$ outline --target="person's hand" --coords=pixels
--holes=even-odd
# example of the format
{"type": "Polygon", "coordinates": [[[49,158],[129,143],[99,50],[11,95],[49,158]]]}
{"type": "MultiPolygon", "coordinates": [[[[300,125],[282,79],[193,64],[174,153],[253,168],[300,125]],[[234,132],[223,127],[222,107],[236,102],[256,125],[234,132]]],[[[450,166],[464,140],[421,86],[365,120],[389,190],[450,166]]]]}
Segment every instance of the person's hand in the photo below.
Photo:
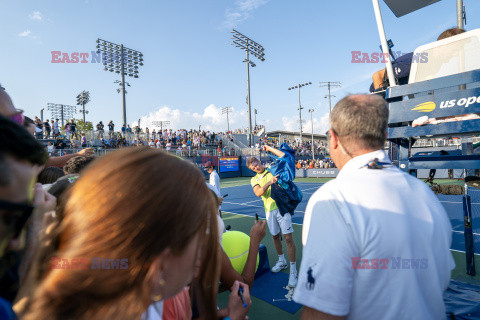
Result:
{"type": "Polygon", "coordinates": [[[247,314],[250,308],[252,302],[250,297],[248,285],[245,284],[238,281],[235,281],[231,289],[231,292],[229,296],[228,307],[228,317],[232,320],[242,320],[246,319],[247,314]],[[247,305],[248,306],[244,307],[243,302],[239,294],[239,290],[240,286],[243,290],[243,294],[244,300],[247,305]]]}
{"type": "Polygon", "coordinates": [[[90,156],[94,155],[94,151],[93,148],[87,148],[83,149],[77,153],[79,155],[90,156]]]}
{"type": "Polygon", "coordinates": [[[265,220],[261,221],[256,221],[252,227],[250,231],[250,235],[251,241],[260,244],[261,240],[265,237],[266,233],[266,226],[267,224],[265,220]]]}
{"type": "Polygon", "coordinates": [[[218,202],[219,206],[222,205],[223,201],[223,197],[218,197],[218,202]]]}
{"type": "Polygon", "coordinates": [[[268,145],[263,145],[262,149],[265,151],[267,151],[268,145]]]}
{"type": "Polygon", "coordinates": [[[277,176],[272,177],[270,181],[270,184],[273,184],[277,182],[278,180],[279,175],[275,175],[277,176]]]}
{"type": "Polygon", "coordinates": [[[42,218],[44,213],[49,212],[55,210],[57,203],[56,199],[54,196],[43,190],[42,186],[40,183],[36,183],[34,189],[34,196],[33,205],[35,208],[36,212],[42,215],[42,218]]]}

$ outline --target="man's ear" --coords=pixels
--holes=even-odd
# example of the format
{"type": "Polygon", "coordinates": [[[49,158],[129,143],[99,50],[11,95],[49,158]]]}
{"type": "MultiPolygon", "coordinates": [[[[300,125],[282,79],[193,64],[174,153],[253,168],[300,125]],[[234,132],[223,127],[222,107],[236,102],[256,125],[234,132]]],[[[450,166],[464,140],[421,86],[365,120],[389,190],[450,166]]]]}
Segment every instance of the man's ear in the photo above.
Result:
{"type": "Polygon", "coordinates": [[[329,129],[330,138],[329,141],[329,149],[334,150],[338,148],[339,146],[338,136],[335,133],[332,129],[329,129]]]}

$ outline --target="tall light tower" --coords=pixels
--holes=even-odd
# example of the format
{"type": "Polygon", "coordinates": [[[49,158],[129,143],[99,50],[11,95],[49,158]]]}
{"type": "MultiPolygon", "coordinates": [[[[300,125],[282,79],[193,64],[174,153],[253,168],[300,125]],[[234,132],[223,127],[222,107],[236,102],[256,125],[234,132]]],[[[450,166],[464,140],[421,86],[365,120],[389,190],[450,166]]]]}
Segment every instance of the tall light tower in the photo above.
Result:
{"type": "Polygon", "coordinates": [[[288,90],[298,89],[298,95],[299,109],[298,107],[299,113],[300,132],[300,142],[302,142],[302,127],[301,110],[303,109],[301,106],[301,96],[300,92],[301,92],[300,88],[304,86],[311,85],[312,83],[310,82],[306,82],[308,83],[298,84],[292,87],[288,88],[288,90]]]}
{"type": "Polygon", "coordinates": [[[76,97],[77,99],[77,105],[81,105],[82,106],[82,110],[79,112],[83,113],[83,121],[86,125],[85,115],[87,113],[88,115],[88,111],[85,110],[85,104],[87,104],[90,100],[88,91],[83,91],[76,97]]]}
{"type": "Polygon", "coordinates": [[[97,47],[97,53],[102,53],[102,61],[104,65],[104,70],[121,74],[121,81],[119,83],[121,87],[122,95],[122,102],[123,124],[126,129],[127,126],[126,112],[125,81],[125,76],[129,76],[134,78],[138,78],[138,70],[139,66],[143,66],[143,55],[141,52],[123,46],[123,44],[117,44],[101,39],[96,39],[97,47]]]}
{"type": "Polygon", "coordinates": [[[312,159],[315,160],[314,153],[314,144],[313,127],[313,115],[314,109],[308,109],[308,113],[309,111],[311,115],[311,133],[312,137],[311,135],[312,143],[311,141],[312,147],[312,159]]]}
{"type": "Polygon", "coordinates": [[[242,62],[246,62],[247,68],[247,101],[248,107],[249,129],[249,143],[251,147],[253,141],[252,132],[251,106],[250,85],[249,69],[250,65],[253,67],[257,66],[251,61],[250,62],[249,55],[251,54],[261,61],[265,61],[264,54],[264,49],[261,45],[242,34],[234,29],[233,28],[232,35],[232,44],[240,48],[246,52],[246,59],[242,62]]]}
{"type": "Polygon", "coordinates": [[[328,94],[325,98],[328,96],[329,102],[329,111],[331,114],[331,88],[340,87],[341,87],[341,82],[333,82],[330,81],[326,82],[320,82],[320,86],[318,87],[328,87],[328,94]]]}
{"type": "Polygon", "coordinates": [[[65,118],[69,119],[73,119],[74,116],[76,112],[76,106],[65,105],[61,104],[48,103],[47,106],[48,109],[51,113],[51,117],[61,119],[62,128],[64,125],[64,120],[65,118]]]}
{"type": "Polygon", "coordinates": [[[229,126],[229,113],[232,112],[232,107],[223,107],[222,110],[222,114],[226,114],[227,116],[227,132],[229,132],[230,131],[229,126]]]}
{"type": "Polygon", "coordinates": [[[257,125],[256,117],[257,115],[257,110],[255,107],[254,112],[254,120],[255,128],[257,125]]]}
{"type": "Polygon", "coordinates": [[[170,125],[170,121],[152,121],[152,125],[157,127],[159,126],[161,127],[161,131],[163,135],[163,126],[167,126],[170,125]]]}
{"type": "Polygon", "coordinates": [[[43,119],[44,121],[43,115],[45,108],[41,108],[40,111],[41,121],[43,125],[43,119]]]}

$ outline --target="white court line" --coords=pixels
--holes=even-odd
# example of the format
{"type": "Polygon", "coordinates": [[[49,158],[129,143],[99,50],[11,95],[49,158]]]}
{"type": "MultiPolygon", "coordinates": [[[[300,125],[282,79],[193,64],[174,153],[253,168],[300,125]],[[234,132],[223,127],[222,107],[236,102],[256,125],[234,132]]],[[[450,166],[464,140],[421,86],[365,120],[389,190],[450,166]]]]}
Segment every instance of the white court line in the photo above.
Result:
{"type": "MultiPolygon", "coordinates": [[[[222,211],[222,213],[228,213],[232,214],[246,216],[246,217],[255,218],[250,215],[246,214],[236,213],[229,211],[222,211]]],[[[452,249],[449,250],[457,252],[465,253],[465,251],[458,250],[452,249]]],[[[303,226],[303,224],[292,222],[292,224],[299,225],[299,226],[303,226]]],[[[474,255],[480,256],[480,254],[474,253],[474,255]]],[[[460,232],[458,231],[453,231],[456,232],[460,232]]]]}
{"type": "Polygon", "coordinates": [[[259,201],[262,202],[262,200],[261,199],[257,199],[252,201],[246,202],[244,203],[246,204],[259,201]]]}
{"type": "MultiPolygon", "coordinates": [[[[236,213],[229,211],[222,211],[222,213],[228,213],[233,214],[240,215],[252,218],[256,219],[254,218],[256,217],[252,217],[251,215],[246,214],[236,213]]],[[[292,222],[292,224],[303,226],[303,224],[292,222]]]]}
{"type": "MultiPolygon", "coordinates": [[[[463,202],[451,201],[439,201],[442,203],[452,203],[459,204],[463,204],[463,202]]],[[[479,205],[480,203],[471,203],[471,205],[479,205]]]]}
{"type": "MultiPolygon", "coordinates": [[[[460,231],[452,230],[452,232],[460,233],[464,234],[464,231],[460,231]]],[[[473,236],[474,235],[480,236],[480,234],[478,233],[473,233],[472,231],[473,236]]]]}
{"type": "MultiPolygon", "coordinates": [[[[232,204],[234,205],[247,206],[260,208],[264,208],[264,206],[258,206],[246,204],[237,203],[227,202],[224,201],[223,203],[232,204]]],[[[295,210],[295,213],[304,213],[306,212],[302,211],[295,210]]]]}
{"type": "Polygon", "coordinates": [[[246,206],[261,208],[264,208],[264,206],[249,205],[249,204],[238,203],[228,202],[225,201],[222,203],[229,204],[237,205],[246,206]]]}
{"type": "MultiPolygon", "coordinates": [[[[450,249],[450,251],[458,252],[463,253],[467,253],[464,251],[460,250],[450,249]]],[[[480,254],[474,253],[474,255],[480,256],[480,254]]]]}

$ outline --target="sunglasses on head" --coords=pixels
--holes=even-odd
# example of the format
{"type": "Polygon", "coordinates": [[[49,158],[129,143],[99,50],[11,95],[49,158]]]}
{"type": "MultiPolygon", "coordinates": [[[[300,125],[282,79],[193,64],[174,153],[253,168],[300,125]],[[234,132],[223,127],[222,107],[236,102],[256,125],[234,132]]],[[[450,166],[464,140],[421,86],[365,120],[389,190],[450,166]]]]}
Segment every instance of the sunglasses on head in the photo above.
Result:
{"type": "Polygon", "coordinates": [[[0,200],[0,210],[7,212],[0,213],[0,221],[6,226],[8,230],[13,230],[15,238],[19,236],[21,232],[27,221],[31,215],[34,209],[32,205],[25,203],[16,203],[4,200],[0,200]]]}

